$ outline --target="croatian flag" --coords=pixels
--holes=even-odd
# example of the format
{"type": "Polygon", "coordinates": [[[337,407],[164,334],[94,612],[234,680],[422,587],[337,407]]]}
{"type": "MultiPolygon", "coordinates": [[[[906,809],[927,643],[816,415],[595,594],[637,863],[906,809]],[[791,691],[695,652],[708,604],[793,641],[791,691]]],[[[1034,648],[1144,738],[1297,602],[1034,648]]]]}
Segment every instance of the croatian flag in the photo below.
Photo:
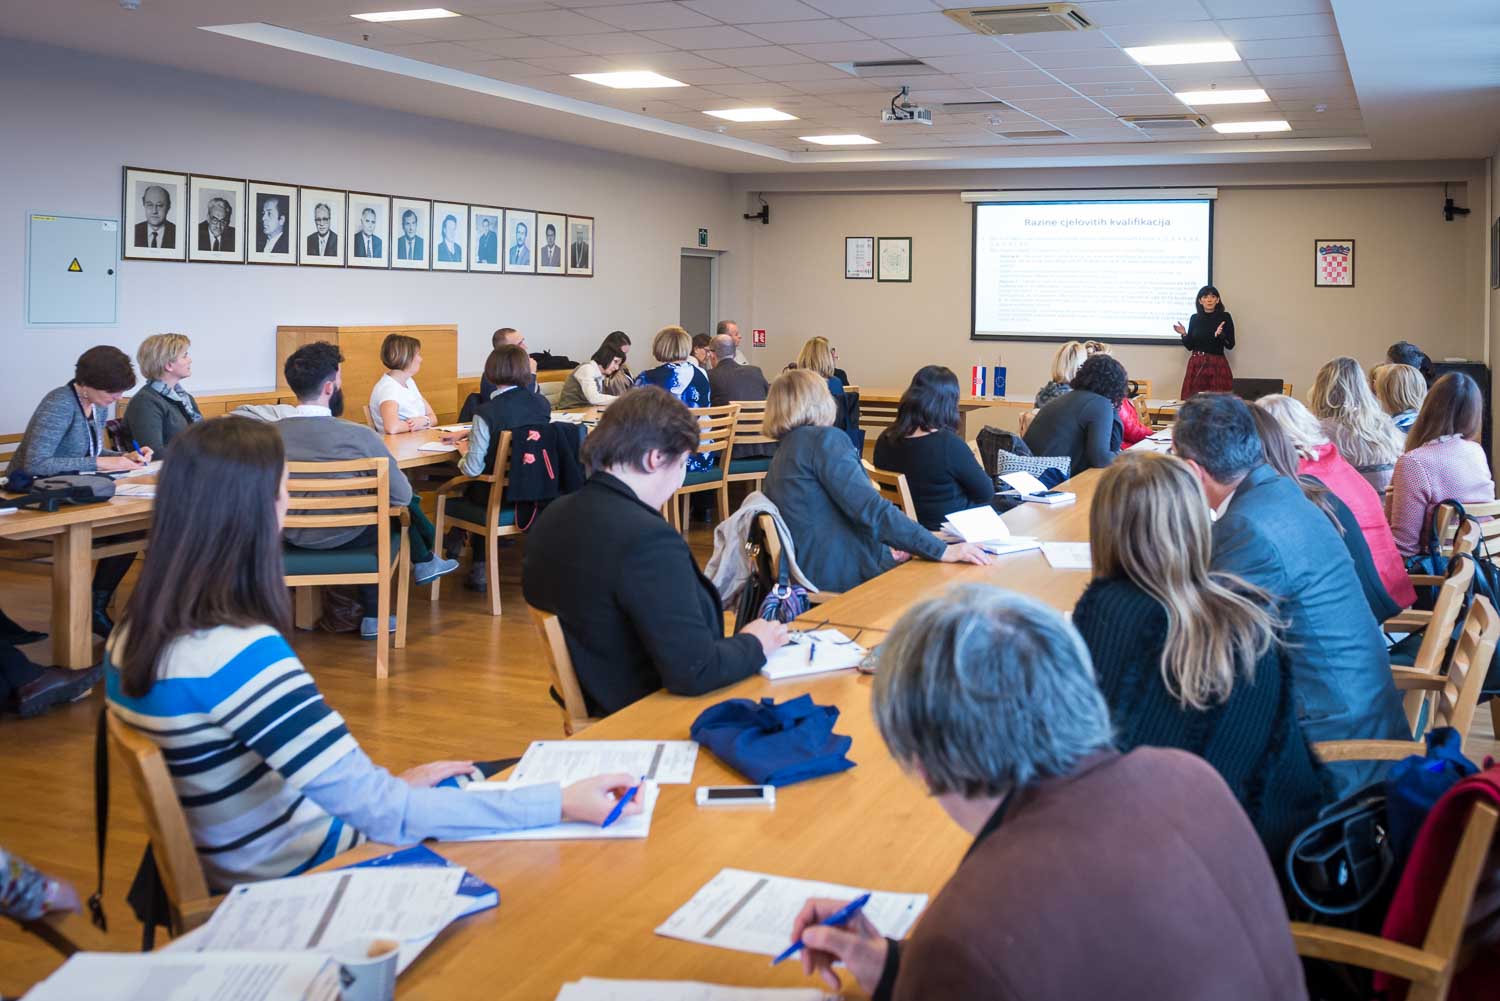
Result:
{"type": "Polygon", "coordinates": [[[978,397],[987,396],[987,378],[988,372],[986,367],[982,365],[976,365],[971,367],[971,396],[978,397]]]}

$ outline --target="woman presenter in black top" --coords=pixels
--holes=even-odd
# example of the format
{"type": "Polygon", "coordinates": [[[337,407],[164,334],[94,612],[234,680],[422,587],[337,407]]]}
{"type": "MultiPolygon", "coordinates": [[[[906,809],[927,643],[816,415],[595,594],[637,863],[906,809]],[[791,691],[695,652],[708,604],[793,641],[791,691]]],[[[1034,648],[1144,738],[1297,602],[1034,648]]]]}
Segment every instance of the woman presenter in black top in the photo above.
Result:
{"type": "Polygon", "coordinates": [[[1173,328],[1182,338],[1182,343],[1191,353],[1181,391],[1181,399],[1185,400],[1200,392],[1232,392],[1232,373],[1224,354],[1235,347],[1234,323],[1231,314],[1226,311],[1217,289],[1212,286],[1206,286],[1198,291],[1196,311],[1186,328],[1179,322],[1173,328]]]}

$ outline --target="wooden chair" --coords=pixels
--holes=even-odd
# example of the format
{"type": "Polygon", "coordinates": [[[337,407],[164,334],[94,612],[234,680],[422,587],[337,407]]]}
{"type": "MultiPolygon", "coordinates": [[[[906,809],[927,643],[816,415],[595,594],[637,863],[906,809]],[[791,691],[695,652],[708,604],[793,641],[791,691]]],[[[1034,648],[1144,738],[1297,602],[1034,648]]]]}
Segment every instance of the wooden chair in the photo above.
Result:
{"type": "MultiPolygon", "coordinates": [[[[780,566],[783,548],[775,520],[770,514],[761,514],[756,516],[756,522],[761,532],[765,547],[765,554],[772,569],[780,566]]],[[[817,605],[840,596],[842,592],[820,591],[809,591],[807,596],[810,604],[817,605]]]]}
{"type": "Polygon", "coordinates": [[[983,457],[976,439],[971,439],[967,441],[968,447],[975,459],[983,470],[984,464],[983,457]]]}
{"type": "Polygon", "coordinates": [[[1492,805],[1477,801],[1471,811],[1421,946],[1413,947],[1374,935],[1329,926],[1291,922],[1292,937],[1299,956],[1356,966],[1388,974],[1409,981],[1408,1001],[1442,1001],[1465,958],[1465,931],[1478,931],[1494,923],[1496,908],[1495,894],[1487,893],[1482,901],[1478,892],[1487,870],[1493,883],[1494,867],[1486,862],[1495,852],[1497,822],[1500,814],[1492,805]]]}
{"type": "MultiPolygon", "coordinates": [[[[455,527],[485,539],[486,562],[491,615],[501,615],[498,539],[523,534],[523,529],[516,525],[514,505],[503,505],[503,496],[508,477],[512,432],[503,431],[496,446],[494,468],[485,473],[474,477],[462,475],[454,477],[438,487],[435,533],[437,539],[442,541],[448,528],[455,527]],[[483,483],[489,486],[488,500],[483,505],[473,502],[462,493],[468,483],[483,483]]],[[[434,580],[431,586],[430,601],[438,601],[440,594],[440,580],[434,580]]]]}
{"type": "Polygon", "coordinates": [[[150,738],[111,712],[106,719],[111,752],[124,766],[143,811],[147,832],[168,906],[172,935],[179,936],[205,923],[214,911],[218,901],[211,896],[183,810],[172,783],[163,752],[150,738]]]}
{"type": "MultiPolygon", "coordinates": [[[[1381,627],[1387,631],[1422,632],[1422,641],[1409,670],[1437,677],[1442,672],[1450,643],[1475,574],[1475,567],[1471,561],[1461,560],[1454,563],[1447,578],[1425,575],[1412,575],[1413,584],[1438,586],[1438,590],[1432,611],[1406,610],[1387,620],[1381,627]]],[[[1427,699],[1426,690],[1409,690],[1405,697],[1408,719],[1414,730],[1427,699]]]]}
{"type": "Polygon", "coordinates": [[[771,460],[771,456],[738,457],[733,453],[742,446],[775,444],[776,440],[765,436],[762,431],[766,401],[737,401],[738,411],[736,415],[732,444],[729,451],[727,483],[748,482],[751,490],[758,490],[768,470],[771,460]]]}
{"type": "Polygon", "coordinates": [[[405,508],[392,509],[389,498],[389,460],[381,457],[339,461],[289,462],[291,502],[284,526],[289,529],[318,529],[374,526],[377,542],[367,547],[323,550],[284,545],[285,583],[291,588],[349,584],[374,584],[377,588],[376,678],[388,677],[392,586],[396,586],[396,649],[405,648],[411,569],[408,535],[409,513],[405,508]]]}
{"type": "Polygon", "coordinates": [[[719,521],[727,520],[730,514],[726,468],[732,454],[739,404],[733,403],[724,406],[701,408],[693,408],[692,412],[698,419],[703,432],[696,453],[716,455],[714,465],[708,469],[688,472],[682,485],[668,501],[665,514],[670,524],[684,535],[688,524],[688,496],[696,492],[715,491],[719,521]]]}
{"type": "Polygon", "coordinates": [[[0,467],[7,466],[18,450],[18,447],[24,436],[23,434],[0,434],[0,467]]]}
{"type": "MultiPolygon", "coordinates": [[[[1472,520],[1479,530],[1478,540],[1487,542],[1500,536],[1500,500],[1463,504],[1467,520],[1472,520]]],[[[1454,523],[1455,512],[1451,507],[1444,505],[1436,508],[1433,517],[1436,534],[1444,555],[1452,555],[1458,526],[1454,523]]],[[[1426,539],[1421,543],[1426,546],[1426,539]]]]}
{"type": "Polygon", "coordinates": [[[528,605],[530,617],[542,641],[546,654],[552,686],[562,699],[563,730],[567,736],[576,736],[599,719],[590,716],[559,619],[554,615],[528,605]]]}
{"type": "Polygon", "coordinates": [[[863,466],[872,483],[882,496],[899,508],[913,521],[917,521],[914,504],[905,475],[877,469],[867,460],[861,460],[863,466]]]}
{"type": "Polygon", "coordinates": [[[1039,409],[1032,409],[1023,412],[1018,419],[1018,434],[1024,436],[1032,423],[1039,412],[1039,409]]]}

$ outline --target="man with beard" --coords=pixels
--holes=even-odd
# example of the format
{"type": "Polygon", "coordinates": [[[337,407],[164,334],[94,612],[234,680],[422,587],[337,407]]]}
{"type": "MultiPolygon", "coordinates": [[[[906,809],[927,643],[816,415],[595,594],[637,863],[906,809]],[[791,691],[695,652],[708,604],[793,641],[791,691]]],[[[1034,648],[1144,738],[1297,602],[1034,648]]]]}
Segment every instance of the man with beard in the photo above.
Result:
{"type": "MultiPolygon", "coordinates": [[[[284,368],[285,380],[299,401],[295,414],[276,422],[285,445],[288,462],[343,461],[362,458],[385,458],[389,464],[389,501],[392,511],[408,506],[413,499],[411,485],[378,434],[364,425],[338,419],[343,411],[341,368],[342,356],[336,345],[321,341],[304,345],[287,358],[284,368]]],[[[327,528],[294,528],[285,530],[285,540],[292,547],[315,550],[355,549],[376,546],[378,539],[376,526],[327,528]]],[[[376,585],[359,585],[360,598],[364,607],[361,636],[374,639],[378,630],[376,585]]],[[[423,563],[413,567],[419,581],[428,570],[438,570],[423,563]]],[[[291,482],[292,496],[297,496],[295,478],[291,482]]],[[[357,474],[325,474],[332,477],[357,474]]],[[[392,518],[393,530],[400,524],[392,518]]]]}

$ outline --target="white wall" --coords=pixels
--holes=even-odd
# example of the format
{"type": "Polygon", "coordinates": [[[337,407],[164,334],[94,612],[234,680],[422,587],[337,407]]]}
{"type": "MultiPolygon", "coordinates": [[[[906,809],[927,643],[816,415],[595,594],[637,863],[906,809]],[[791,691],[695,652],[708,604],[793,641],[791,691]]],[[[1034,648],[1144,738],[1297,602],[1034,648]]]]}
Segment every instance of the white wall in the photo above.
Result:
{"type": "Polygon", "coordinates": [[[70,378],[76,356],[94,343],[113,343],[129,353],[150,333],[173,330],[192,336],[195,372],[188,388],[201,392],[274,386],[274,332],[277,324],[458,323],[461,373],[480,371],[496,326],[523,328],[530,346],[585,358],[611,329],[624,329],[634,337],[633,364],[649,363],[649,337],[661,325],[678,322],[680,249],[695,246],[698,227],[708,226],[714,247],[722,249],[720,303],[732,313],[746,298],[741,262],[749,225],[738,218],[727,176],[449,122],[47,47],[0,41],[0,275],[0,349],[8,392],[0,397],[0,431],[20,431],[40,395],[70,378]],[[26,214],[35,211],[115,217],[120,211],[121,166],[125,165],[569,212],[596,216],[596,276],[592,279],[122,261],[120,272],[120,324],[107,328],[28,328],[23,324],[26,214]]]}

